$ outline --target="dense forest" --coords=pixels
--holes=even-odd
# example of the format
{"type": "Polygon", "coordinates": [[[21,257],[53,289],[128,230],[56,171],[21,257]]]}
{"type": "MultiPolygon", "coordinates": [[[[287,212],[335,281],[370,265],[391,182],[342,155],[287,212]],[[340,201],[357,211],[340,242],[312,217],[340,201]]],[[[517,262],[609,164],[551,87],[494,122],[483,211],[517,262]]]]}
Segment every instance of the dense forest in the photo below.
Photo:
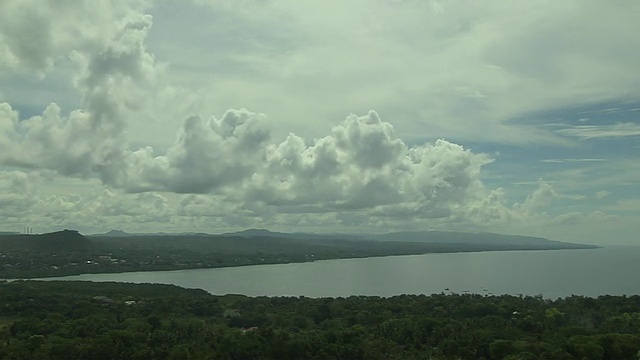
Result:
{"type": "Polygon", "coordinates": [[[214,296],[203,291],[166,285],[103,283],[15,281],[0,283],[0,359],[341,359],[616,359],[638,359],[640,347],[640,296],[603,296],[596,299],[578,296],[555,300],[534,297],[463,295],[405,295],[388,298],[355,296],[346,298],[264,297],[252,298],[238,295],[214,296]]]}

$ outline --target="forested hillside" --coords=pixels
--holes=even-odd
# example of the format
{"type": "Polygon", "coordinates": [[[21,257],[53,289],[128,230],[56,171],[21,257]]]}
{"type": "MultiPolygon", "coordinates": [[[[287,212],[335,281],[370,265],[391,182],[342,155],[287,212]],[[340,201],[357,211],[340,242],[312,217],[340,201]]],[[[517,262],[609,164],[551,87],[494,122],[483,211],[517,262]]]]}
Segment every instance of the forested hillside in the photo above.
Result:
{"type": "Polygon", "coordinates": [[[241,296],[212,296],[200,290],[189,290],[166,285],[65,282],[24,282],[0,283],[0,359],[340,359],[573,359],[637,359],[640,348],[640,296],[606,296],[596,299],[575,296],[554,301],[533,297],[464,295],[400,296],[390,298],[368,297],[328,298],[252,298],[241,296]]]}

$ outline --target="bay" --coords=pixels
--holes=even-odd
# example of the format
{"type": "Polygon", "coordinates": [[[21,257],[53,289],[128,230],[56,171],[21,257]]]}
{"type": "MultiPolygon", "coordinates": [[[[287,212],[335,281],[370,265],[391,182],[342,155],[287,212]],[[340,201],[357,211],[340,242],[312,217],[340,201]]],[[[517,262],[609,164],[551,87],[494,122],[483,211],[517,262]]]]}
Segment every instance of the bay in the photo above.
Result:
{"type": "Polygon", "coordinates": [[[248,266],[224,268],[102,274],[86,274],[41,280],[74,280],[172,284],[187,288],[200,288],[214,295],[237,294],[252,296],[279,296],[344,297],[354,295],[381,296],[385,297],[403,294],[470,293],[488,295],[540,295],[546,298],[555,298],[576,295],[595,297],[602,295],[640,295],[640,247],[626,246],[583,250],[523,251],[464,253],[446,253],[372,258],[328,260],[305,263],[248,266]]]}

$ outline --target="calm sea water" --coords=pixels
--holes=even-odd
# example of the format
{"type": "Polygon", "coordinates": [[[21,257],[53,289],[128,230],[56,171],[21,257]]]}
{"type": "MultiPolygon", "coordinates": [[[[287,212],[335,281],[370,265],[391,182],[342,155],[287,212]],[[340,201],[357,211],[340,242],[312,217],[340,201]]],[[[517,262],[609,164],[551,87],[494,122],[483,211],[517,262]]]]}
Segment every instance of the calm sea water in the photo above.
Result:
{"type": "Polygon", "coordinates": [[[50,279],[174,284],[182,287],[203,289],[214,295],[231,294],[243,294],[251,296],[278,296],[341,297],[353,295],[391,296],[401,294],[461,293],[542,295],[546,298],[566,297],[573,294],[587,296],[640,294],[640,246],[582,250],[534,251],[434,254],[376,258],[329,260],[309,263],[247,266],[243,267],[112,274],[89,274],[50,279]]]}

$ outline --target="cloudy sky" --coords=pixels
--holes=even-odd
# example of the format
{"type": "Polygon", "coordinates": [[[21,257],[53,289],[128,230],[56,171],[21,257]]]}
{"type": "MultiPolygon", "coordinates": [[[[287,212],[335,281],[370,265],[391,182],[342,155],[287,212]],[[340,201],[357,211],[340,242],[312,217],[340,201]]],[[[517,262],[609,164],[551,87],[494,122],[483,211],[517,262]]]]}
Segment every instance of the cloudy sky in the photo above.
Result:
{"type": "Polygon", "coordinates": [[[120,229],[130,232],[223,232],[248,228],[317,232],[378,232],[431,229],[493,232],[543,236],[559,240],[606,244],[640,243],[640,41],[640,2],[634,0],[586,1],[355,0],[351,1],[246,0],[153,1],[5,0],[0,2],[0,231],[21,231],[29,225],[36,233],[69,228],[91,233],[120,229]]]}

